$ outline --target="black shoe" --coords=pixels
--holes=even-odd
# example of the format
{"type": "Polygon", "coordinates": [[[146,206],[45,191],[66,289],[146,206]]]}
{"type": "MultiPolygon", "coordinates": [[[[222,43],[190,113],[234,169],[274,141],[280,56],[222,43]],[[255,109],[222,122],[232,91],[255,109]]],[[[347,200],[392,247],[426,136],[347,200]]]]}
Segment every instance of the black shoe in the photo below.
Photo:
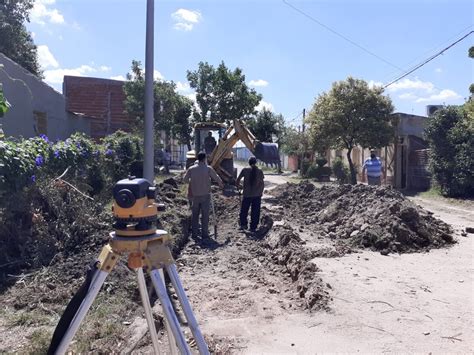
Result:
{"type": "Polygon", "coordinates": [[[239,226],[239,230],[242,231],[244,231],[248,228],[245,226],[241,226],[243,225],[239,226]]]}
{"type": "Polygon", "coordinates": [[[256,228],[250,228],[250,230],[248,230],[252,233],[255,233],[256,232],[256,228]]]}

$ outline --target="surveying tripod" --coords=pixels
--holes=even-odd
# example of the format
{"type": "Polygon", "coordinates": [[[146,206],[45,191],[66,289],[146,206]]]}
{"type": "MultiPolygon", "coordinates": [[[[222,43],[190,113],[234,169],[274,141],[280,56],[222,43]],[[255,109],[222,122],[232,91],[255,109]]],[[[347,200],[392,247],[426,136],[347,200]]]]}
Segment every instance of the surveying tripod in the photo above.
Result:
{"type": "Polygon", "coordinates": [[[158,339],[146,286],[143,270],[148,271],[163,309],[171,350],[174,348],[173,339],[181,354],[191,354],[190,350],[167,292],[162,273],[163,269],[167,272],[175,291],[187,321],[195,340],[200,354],[210,354],[207,345],[198,325],[190,304],[178,275],[177,269],[169,247],[170,238],[166,231],[150,227],[151,216],[157,216],[157,208],[154,202],[154,190],[145,179],[131,179],[119,181],[114,189],[114,216],[116,220],[116,231],[110,233],[110,242],[104,246],[97,260],[88,274],[82,287],[70,301],[54,332],[48,354],[64,354],[100,290],[107,276],[112,272],[122,254],[128,254],[128,266],[137,272],[138,285],[155,354],[159,354],[158,339]],[[138,222],[134,225],[123,224],[127,222],[138,222]],[[151,208],[149,215],[145,212],[151,208]],[[137,213],[143,217],[138,218],[137,213]]]}

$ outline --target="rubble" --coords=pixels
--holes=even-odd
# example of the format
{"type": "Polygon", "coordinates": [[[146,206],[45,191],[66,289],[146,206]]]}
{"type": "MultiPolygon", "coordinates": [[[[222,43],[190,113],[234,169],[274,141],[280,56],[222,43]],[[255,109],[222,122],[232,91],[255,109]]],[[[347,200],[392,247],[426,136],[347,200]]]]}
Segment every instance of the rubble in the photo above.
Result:
{"type": "Polygon", "coordinates": [[[274,197],[268,201],[283,206],[283,213],[286,219],[298,220],[296,224],[306,225],[311,231],[323,237],[340,241],[351,247],[364,248],[380,251],[384,254],[395,252],[400,253],[422,251],[444,246],[454,243],[451,228],[445,223],[433,217],[431,213],[417,206],[396,190],[388,186],[377,187],[364,185],[328,185],[318,188],[308,182],[303,182],[299,184],[287,184],[276,187],[271,193],[274,197]]]}

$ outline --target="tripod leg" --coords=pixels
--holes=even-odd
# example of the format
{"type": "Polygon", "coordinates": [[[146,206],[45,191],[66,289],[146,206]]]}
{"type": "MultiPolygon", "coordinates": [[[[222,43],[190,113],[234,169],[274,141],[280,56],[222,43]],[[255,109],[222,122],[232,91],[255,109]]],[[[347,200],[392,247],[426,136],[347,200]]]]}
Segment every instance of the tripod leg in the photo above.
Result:
{"type": "Polygon", "coordinates": [[[148,293],[146,288],[146,284],[142,268],[137,268],[137,276],[140,294],[141,295],[142,303],[144,308],[150,334],[152,340],[153,348],[156,355],[160,353],[158,346],[158,338],[154,321],[151,308],[150,301],[148,297],[148,293]]]}
{"type": "Polygon", "coordinates": [[[180,281],[175,264],[170,264],[165,267],[168,274],[177,294],[179,300],[183,308],[184,313],[188,322],[189,326],[196,341],[199,352],[201,355],[205,355],[209,354],[208,348],[204,338],[200,330],[196,319],[192,310],[191,306],[180,281]]]}
{"type": "Polygon", "coordinates": [[[108,272],[97,270],[94,276],[88,291],[87,295],[82,302],[75,316],[74,317],[55,352],[55,354],[65,354],[70,343],[77,331],[82,321],[86,315],[89,309],[101,288],[106,278],[109,274],[108,272]]]}
{"type": "Polygon", "coordinates": [[[176,344],[182,355],[191,355],[191,353],[185,338],[181,330],[180,325],[173,308],[170,300],[168,296],[164,282],[161,277],[158,269],[153,269],[150,274],[157,293],[160,300],[165,317],[170,327],[176,341],[176,344]]]}

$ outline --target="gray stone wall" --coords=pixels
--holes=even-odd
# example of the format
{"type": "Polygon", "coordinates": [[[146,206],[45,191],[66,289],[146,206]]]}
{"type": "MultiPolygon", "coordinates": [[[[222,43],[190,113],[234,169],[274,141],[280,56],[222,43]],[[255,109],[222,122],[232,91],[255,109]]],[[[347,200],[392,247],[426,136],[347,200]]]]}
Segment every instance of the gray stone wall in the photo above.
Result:
{"type": "Polygon", "coordinates": [[[66,110],[66,102],[64,96],[8,58],[0,52],[0,63],[3,67],[0,66],[0,82],[2,83],[4,94],[11,106],[10,110],[6,114],[1,120],[2,128],[6,136],[13,136],[17,137],[21,136],[27,138],[38,135],[42,129],[46,129],[46,134],[52,140],[68,138],[72,133],[79,131],[90,135],[90,124],[89,120],[69,114],[66,110]],[[45,117],[45,122],[37,122],[37,115],[45,117]]]}

